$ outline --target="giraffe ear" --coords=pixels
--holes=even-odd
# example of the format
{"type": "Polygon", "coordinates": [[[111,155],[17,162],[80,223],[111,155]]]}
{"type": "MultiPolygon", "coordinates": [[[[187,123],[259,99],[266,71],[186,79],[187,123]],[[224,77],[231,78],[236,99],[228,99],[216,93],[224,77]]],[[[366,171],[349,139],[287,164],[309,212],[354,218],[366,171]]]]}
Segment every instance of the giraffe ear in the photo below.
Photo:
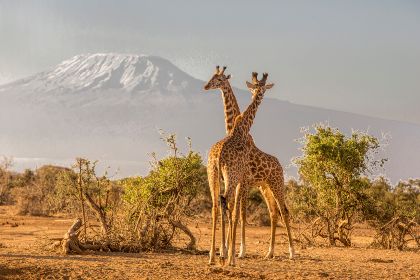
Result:
{"type": "Polygon", "coordinates": [[[246,82],[246,86],[247,84],[248,89],[253,90],[251,89],[255,89],[255,85],[251,83],[250,84],[247,80],[246,82]]]}
{"type": "Polygon", "coordinates": [[[270,84],[265,85],[265,89],[268,90],[266,89],[270,89],[275,85],[272,83],[270,84]]]}
{"type": "Polygon", "coordinates": [[[230,79],[231,77],[230,73],[229,75],[226,76],[226,79],[230,79]]]}

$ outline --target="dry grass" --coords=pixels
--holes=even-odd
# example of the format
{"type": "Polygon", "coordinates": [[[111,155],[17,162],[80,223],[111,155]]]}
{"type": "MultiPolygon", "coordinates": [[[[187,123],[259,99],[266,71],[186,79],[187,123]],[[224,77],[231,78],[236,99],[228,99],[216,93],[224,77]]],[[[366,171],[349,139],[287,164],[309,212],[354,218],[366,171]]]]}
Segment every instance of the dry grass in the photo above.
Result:
{"type": "MultiPolygon", "coordinates": [[[[123,253],[108,253],[100,252],[93,254],[64,256],[54,252],[41,250],[39,245],[46,235],[51,238],[61,237],[74,220],[55,217],[35,217],[13,216],[10,207],[0,206],[0,213],[0,250],[0,279],[315,279],[416,279],[420,273],[420,253],[411,251],[403,252],[393,250],[367,249],[369,244],[373,239],[374,232],[364,227],[360,227],[355,230],[354,246],[350,248],[334,247],[310,247],[304,248],[297,246],[298,257],[292,261],[287,259],[288,253],[283,228],[279,228],[276,249],[276,257],[270,261],[262,259],[269,245],[269,227],[247,226],[247,247],[248,257],[238,261],[237,267],[207,266],[207,254],[196,255],[178,251],[133,254],[123,253]]],[[[202,218],[192,224],[191,229],[197,237],[198,248],[204,251],[209,248],[210,234],[210,223],[208,218],[202,218]]],[[[188,237],[178,245],[189,243],[188,237]]]]}

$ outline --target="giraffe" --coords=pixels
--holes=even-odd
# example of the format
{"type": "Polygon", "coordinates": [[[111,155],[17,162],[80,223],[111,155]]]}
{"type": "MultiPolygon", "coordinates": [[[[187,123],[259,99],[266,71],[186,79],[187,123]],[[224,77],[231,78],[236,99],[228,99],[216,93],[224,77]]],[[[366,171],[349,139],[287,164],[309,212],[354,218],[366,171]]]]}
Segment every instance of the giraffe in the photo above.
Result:
{"type": "MultiPolygon", "coordinates": [[[[272,193],[283,218],[288,235],[289,245],[289,257],[293,258],[294,254],[293,243],[289,222],[289,214],[285,204],[283,171],[278,161],[274,161],[268,166],[263,166],[259,171],[257,167],[261,165],[260,158],[251,156],[252,147],[248,145],[247,136],[253,123],[258,108],[263,98],[265,91],[273,87],[273,84],[266,84],[268,74],[264,72],[262,81],[257,80],[257,73],[253,72],[253,83],[246,82],[253,96],[251,103],[245,111],[235,119],[235,123],[231,134],[222,140],[218,165],[218,175],[223,177],[225,184],[225,190],[224,195],[220,197],[222,207],[227,210],[230,233],[228,240],[229,245],[228,252],[228,264],[234,266],[235,264],[235,244],[239,202],[242,198],[243,193],[251,184],[253,178],[250,178],[249,173],[257,173],[262,178],[261,183],[264,183],[264,188],[268,188],[272,193]]],[[[222,220],[224,215],[225,210],[222,210],[222,220]]]]}
{"type": "MultiPolygon", "coordinates": [[[[232,130],[235,118],[240,114],[239,107],[231,86],[229,82],[230,75],[225,75],[226,66],[225,65],[221,71],[219,66],[216,66],[216,72],[206,84],[204,87],[205,90],[217,89],[221,90],[224,107],[226,134],[229,135],[232,130]]],[[[271,231],[272,233],[270,245],[266,258],[271,258],[273,255],[275,238],[275,234],[278,217],[278,207],[272,194],[268,189],[258,186],[265,200],[269,210],[271,221],[271,231]]],[[[238,256],[240,258],[244,258],[246,249],[245,242],[246,209],[246,200],[248,196],[248,189],[245,188],[240,205],[241,238],[240,252],[238,256]]],[[[256,147],[251,135],[247,134],[249,144],[252,148],[252,154],[264,161],[270,157],[261,151],[256,147]]],[[[212,247],[210,251],[210,263],[214,262],[215,243],[212,241],[212,247]]],[[[218,160],[213,157],[218,157],[218,153],[209,153],[209,163],[216,161],[218,160]]],[[[214,208],[218,207],[217,204],[218,197],[217,195],[212,199],[214,208]]],[[[216,168],[216,164],[207,164],[211,169],[216,168]]],[[[220,191],[211,190],[212,194],[220,193],[220,191]]],[[[217,220],[217,211],[213,218],[213,220],[217,220]]],[[[221,245],[221,251],[224,249],[225,245],[221,245]]],[[[220,187],[214,184],[209,187],[220,187]]],[[[210,170],[207,174],[210,174],[214,171],[210,170]]],[[[213,241],[215,237],[213,233],[212,239],[213,241]]],[[[252,172],[249,176],[253,176],[252,172]]]]}

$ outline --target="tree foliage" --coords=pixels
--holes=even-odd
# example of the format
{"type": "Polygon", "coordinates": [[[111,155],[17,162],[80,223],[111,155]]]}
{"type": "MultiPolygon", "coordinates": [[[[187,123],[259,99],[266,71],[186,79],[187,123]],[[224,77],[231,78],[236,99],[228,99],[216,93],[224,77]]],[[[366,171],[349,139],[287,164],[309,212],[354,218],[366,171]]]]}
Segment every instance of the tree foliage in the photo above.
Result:
{"type": "Polygon", "coordinates": [[[316,125],[314,134],[307,132],[303,139],[303,155],[294,161],[298,165],[300,177],[306,188],[301,188],[300,192],[304,194],[304,200],[300,203],[302,207],[307,207],[306,211],[315,217],[314,226],[316,230],[315,234],[328,238],[331,245],[335,245],[337,240],[346,246],[351,246],[350,236],[355,216],[360,211],[366,199],[364,190],[369,187],[369,181],[362,178],[362,175],[369,173],[373,168],[384,165],[385,160],[375,160],[374,157],[380,147],[379,139],[361,132],[354,132],[348,137],[337,129],[324,125],[316,125]]]}
{"type": "Polygon", "coordinates": [[[0,205],[2,205],[7,204],[11,202],[11,192],[12,186],[13,188],[12,181],[13,175],[9,168],[13,166],[13,160],[14,159],[3,156],[1,160],[0,161],[0,205]]]}
{"type": "Polygon", "coordinates": [[[27,215],[50,215],[62,212],[66,212],[71,204],[71,201],[67,197],[62,195],[61,191],[57,186],[62,175],[72,172],[67,168],[50,165],[45,165],[33,171],[27,168],[23,173],[15,175],[12,182],[13,188],[13,194],[18,214],[27,215]]]}
{"type": "Polygon", "coordinates": [[[392,249],[396,248],[401,250],[408,248],[410,241],[417,245],[420,249],[420,233],[419,229],[420,219],[420,179],[415,180],[411,179],[407,181],[400,181],[393,189],[387,180],[381,177],[373,181],[370,188],[366,191],[369,200],[364,209],[364,216],[371,226],[375,228],[377,232],[373,245],[385,248],[392,249]]]}
{"type": "Polygon", "coordinates": [[[127,211],[127,219],[131,229],[132,234],[141,241],[143,247],[156,249],[169,246],[177,228],[179,229],[190,237],[189,248],[195,248],[195,238],[186,225],[184,221],[190,214],[193,210],[190,206],[193,199],[208,189],[207,182],[206,170],[202,163],[201,156],[190,149],[185,155],[180,153],[176,144],[175,134],[163,137],[170,150],[170,155],[160,160],[153,153],[151,164],[152,169],[146,177],[129,178],[121,180],[120,184],[124,189],[124,194],[123,198],[127,211]]]}
{"type": "Polygon", "coordinates": [[[81,158],[77,158],[75,162],[72,166],[72,173],[64,173],[59,183],[64,195],[72,196],[74,201],[78,201],[80,204],[80,209],[82,210],[83,222],[86,230],[87,217],[85,207],[86,204],[94,214],[101,226],[102,234],[106,236],[108,235],[117,211],[120,201],[121,192],[120,187],[109,179],[106,171],[103,175],[97,175],[96,167],[97,161],[93,162],[89,160],[81,158]]]}

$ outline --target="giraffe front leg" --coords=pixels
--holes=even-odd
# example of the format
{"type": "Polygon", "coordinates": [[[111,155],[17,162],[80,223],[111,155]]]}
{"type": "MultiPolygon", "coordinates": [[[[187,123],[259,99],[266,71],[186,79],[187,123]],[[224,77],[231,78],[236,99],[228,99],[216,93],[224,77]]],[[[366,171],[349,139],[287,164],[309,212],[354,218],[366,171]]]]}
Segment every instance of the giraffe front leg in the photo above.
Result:
{"type": "MultiPolygon", "coordinates": [[[[228,219],[227,234],[225,235],[226,237],[224,241],[222,241],[222,244],[224,244],[224,256],[227,257],[228,253],[229,244],[230,240],[231,228],[231,214],[232,213],[228,212],[227,219],[228,219]]],[[[228,211],[227,209],[226,207],[226,211],[228,211]]],[[[226,215],[225,216],[226,218],[226,215]]]]}
{"type": "Polygon", "coordinates": [[[217,204],[212,206],[212,233],[211,246],[209,254],[210,259],[209,260],[209,264],[211,265],[215,264],[215,240],[216,228],[217,218],[218,212],[217,214],[218,209],[218,205],[217,204]]]}
{"type": "Polygon", "coordinates": [[[241,240],[240,251],[238,257],[239,258],[244,258],[246,253],[245,233],[246,221],[246,213],[247,205],[248,193],[248,189],[245,185],[243,189],[243,194],[241,198],[240,207],[240,211],[241,231],[241,240]]]}
{"type": "Polygon", "coordinates": [[[228,255],[228,264],[231,266],[235,266],[236,264],[235,256],[236,252],[236,231],[239,215],[239,205],[241,197],[241,184],[238,184],[236,188],[234,203],[233,212],[231,219],[232,230],[231,230],[228,255]]]}
{"type": "Polygon", "coordinates": [[[208,167],[208,178],[212,199],[212,231],[211,246],[209,254],[209,264],[211,265],[215,264],[216,246],[215,240],[216,234],[216,229],[218,213],[218,200],[220,192],[220,184],[218,178],[217,169],[214,168],[214,165],[209,164],[208,167]]]}
{"type": "MultiPolygon", "coordinates": [[[[225,259],[227,255],[227,251],[228,241],[226,238],[226,232],[225,215],[226,209],[224,209],[224,206],[221,206],[221,238],[220,253],[220,257],[222,260],[223,261],[225,259]]],[[[229,223],[228,231],[229,233],[230,221],[229,223]]],[[[229,218],[229,213],[228,216],[229,218]]]]}

